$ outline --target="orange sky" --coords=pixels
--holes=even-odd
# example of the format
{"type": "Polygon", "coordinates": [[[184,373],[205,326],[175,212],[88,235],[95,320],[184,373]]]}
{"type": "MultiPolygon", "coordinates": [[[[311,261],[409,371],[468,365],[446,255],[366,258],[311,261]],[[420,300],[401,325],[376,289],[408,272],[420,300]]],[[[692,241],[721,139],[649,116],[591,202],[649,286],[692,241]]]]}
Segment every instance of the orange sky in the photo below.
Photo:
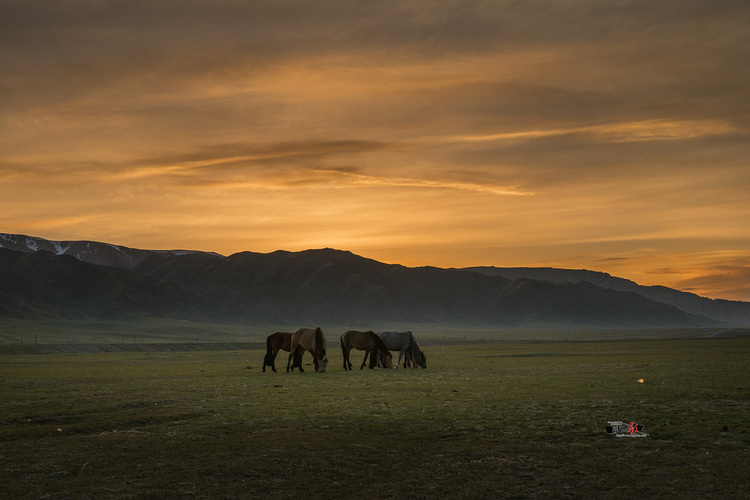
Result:
{"type": "Polygon", "coordinates": [[[141,248],[188,248],[224,253],[334,247],[390,263],[452,267],[479,265],[583,268],[603,271],[644,284],[660,284],[716,298],[750,300],[750,5],[747,1],[567,1],[557,2],[295,1],[253,2],[191,1],[29,2],[0,2],[0,232],[29,234],[55,240],[91,239],[141,248]]]}

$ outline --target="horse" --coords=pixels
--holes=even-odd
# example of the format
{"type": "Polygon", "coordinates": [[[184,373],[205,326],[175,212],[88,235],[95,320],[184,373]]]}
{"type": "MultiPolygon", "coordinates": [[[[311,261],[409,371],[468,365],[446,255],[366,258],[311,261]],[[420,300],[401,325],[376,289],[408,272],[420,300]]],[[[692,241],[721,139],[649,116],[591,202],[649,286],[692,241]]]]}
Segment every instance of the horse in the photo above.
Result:
{"type": "MultiPolygon", "coordinates": [[[[273,372],[277,372],[275,365],[275,360],[279,351],[279,350],[290,351],[292,333],[284,332],[275,332],[267,337],[267,352],[264,358],[262,372],[265,372],[266,366],[270,366],[273,372]]],[[[293,366],[301,367],[301,360],[304,350],[300,347],[298,347],[294,354],[293,366]]]]}
{"type": "Polygon", "coordinates": [[[392,356],[388,348],[380,337],[371,331],[362,332],[349,330],[341,336],[340,342],[344,359],[343,363],[345,370],[352,370],[352,364],[350,360],[350,353],[352,348],[365,351],[365,355],[360,369],[364,368],[368,355],[370,356],[370,364],[369,368],[373,369],[380,359],[385,368],[392,368],[392,356]]]}
{"type": "MultiPolygon", "coordinates": [[[[290,345],[290,352],[287,365],[287,372],[289,372],[292,359],[298,347],[303,349],[300,359],[299,368],[300,372],[304,372],[301,363],[301,358],[305,350],[312,354],[316,372],[324,372],[328,361],[326,353],[326,346],[327,342],[324,334],[320,326],[314,329],[310,328],[301,328],[292,334],[290,345]]],[[[292,365],[292,372],[295,365],[292,365]]]]}
{"type": "Polygon", "coordinates": [[[390,350],[399,352],[396,368],[400,363],[403,356],[404,358],[404,367],[409,367],[413,363],[414,369],[418,365],[426,369],[426,357],[421,347],[410,330],[406,332],[378,332],[378,336],[383,340],[390,350]]]}

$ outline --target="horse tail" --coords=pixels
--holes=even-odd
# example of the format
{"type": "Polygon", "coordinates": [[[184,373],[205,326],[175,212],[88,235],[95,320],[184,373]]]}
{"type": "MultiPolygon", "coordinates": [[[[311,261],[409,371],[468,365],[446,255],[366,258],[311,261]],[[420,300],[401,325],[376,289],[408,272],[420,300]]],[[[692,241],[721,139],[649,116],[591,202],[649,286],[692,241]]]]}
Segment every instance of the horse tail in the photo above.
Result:
{"type": "Polygon", "coordinates": [[[272,340],[271,341],[272,336],[268,336],[266,341],[267,347],[267,352],[264,358],[263,367],[264,371],[266,366],[273,366],[272,353],[273,353],[272,340]]]}
{"type": "Polygon", "coordinates": [[[409,368],[414,366],[414,334],[410,332],[405,332],[409,335],[406,336],[406,349],[403,351],[406,352],[406,356],[404,356],[404,368],[409,368]]]}

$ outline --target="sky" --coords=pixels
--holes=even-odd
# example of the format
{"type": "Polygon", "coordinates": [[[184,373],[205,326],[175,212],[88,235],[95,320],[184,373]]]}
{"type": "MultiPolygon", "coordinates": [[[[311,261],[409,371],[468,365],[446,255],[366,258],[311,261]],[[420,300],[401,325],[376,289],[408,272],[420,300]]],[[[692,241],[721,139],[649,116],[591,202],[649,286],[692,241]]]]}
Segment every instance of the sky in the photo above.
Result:
{"type": "Polygon", "coordinates": [[[545,266],[602,271],[646,285],[664,285],[714,298],[750,301],[750,3],[745,0],[375,1],[301,1],[0,0],[0,232],[32,235],[54,240],[96,240],[138,248],[206,250],[224,254],[331,247],[385,262],[414,266],[545,266]]]}

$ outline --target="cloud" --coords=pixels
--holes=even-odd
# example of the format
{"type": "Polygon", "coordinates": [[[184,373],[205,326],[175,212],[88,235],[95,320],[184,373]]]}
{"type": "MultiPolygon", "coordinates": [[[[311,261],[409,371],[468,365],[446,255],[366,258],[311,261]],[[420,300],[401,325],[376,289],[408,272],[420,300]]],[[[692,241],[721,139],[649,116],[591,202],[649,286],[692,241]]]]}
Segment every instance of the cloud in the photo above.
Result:
{"type": "Polygon", "coordinates": [[[486,177],[479,180],[470,180],[477,175],[453,172],[433,172],[430,177],[389,176],[366,172],[366,168],[334,166],[338,163],[356,163],[358,155],[375,153],[385,150],[401,150],[410,148],[406,144],[363,141],[338,141],[332,142],[287,143],[255,145],[229,144],[204,148],[191,154],[172,155],[142,159],[106,175],[108,181],[141,179],[155,177],[174,177],[179,179],[179,184],[192,187],[273,190],[316,186],[341,188],[402,187],[472,191],[500,195],[531,195],[512,185],[502,185],[496,182],[489,182],[486,177]]]}
{"type": "Polygon", "coordinates": [[[750,289],[750,255],[744,252],[733,252],[719,259],[710,258],[696,266],[687,268],[674,267],[654,269],[645,272],[645,274],[666,278],[678,289],[715,297],[738,300],[747,300],[750,289]]]}
{"type": "MultiPolygon", "coordinates": [[[[106,2],[0,2],[0,196],[8,207],[4,217],[13,228],[71,231],[56,238],[118,239],[117,244],[168,246],[157,238],[180,238],[177,246],[192,247],[190,237],[223,242],[212,251],[266,250],[310,244],[392,252],[377,255],[395,263],[406,254],[416,264],[425,257],[472,255],[472,264],[587,264],[603,261],[640,279],[644,269],[689,269],[705,266],[704,251],[735,248],[747,228],[750,143],[750,31],[746,27],[750,6],[746,1],[719,0],[515,2],[338,1],[279,0],[274,2],[113,0],[106,2]]],[[[662,279],[688,277],[662,274],[662,279]]],[[[460,265],[443,260],[432,264],[460,265]]]]}
{"type": "Polygon", "coordinates": [[[611,123],[563,128],[557,128],[521,131],[482,135],[457,136],[444,138],[444,142],[515,142],[561,136],[585,135],[591,137],[591,142],[633,142],[690,139],[718,135],[732,134],[740,132],[731,124],[718,121],[699,121],[695,120],[679,121],[670,121],[655,119],[635,122],[611,123]]]}
{"type": "Polygon", "coordinates": [[[242,170],[246,171],[248,167],[287,164],[301,165],[326,161],[329,158],[367,153],[397,147],[397,145],[374,141],[339,140],[341,141],[330,141],[287,142],[271,144],[220,144],[203,147],[193,151],[137,159],[124,168],[124,172],[114,175],[128,178],[177,173],[197,172],[207,170],[214,172],[242,170]]]}
{"type": "Polygon", "coordinates": [[[469,191],[498,195],[529,196],[534,194],[519,190],[517,186],[507,186],[495,185],[484,182],[464,182],[447,179],[440,180],[400,177],[388,177],[373,175],[366,175],[343,171],[329,170],[323,172],[333,174],[339,178],[343,179],[345,185],[356,187],[407,187],[469,191]]]}

